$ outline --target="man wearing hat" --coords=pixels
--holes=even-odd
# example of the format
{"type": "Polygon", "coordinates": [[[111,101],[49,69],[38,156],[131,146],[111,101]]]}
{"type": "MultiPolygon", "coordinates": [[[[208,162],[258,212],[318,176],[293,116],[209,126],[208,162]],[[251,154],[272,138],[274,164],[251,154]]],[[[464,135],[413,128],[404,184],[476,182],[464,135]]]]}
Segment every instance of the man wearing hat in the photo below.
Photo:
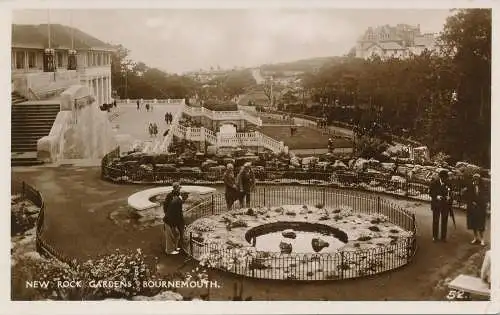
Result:
{"type": "Polygon", "coordinates": [[[448,222],[448,218],[450,207],[449,200],[450,202],[450,188],[448,184],[448,174],[447,170],[441,170],[438,175],[438,178],[434,179],[431,183],[429,188],[429,192],[431,199],[431,208],[433,215],[432,229],[433,237],[433,241],[435,242],[439,240],[446,242],[447,228],[448,222]],[[439,238],[439,222],[441,222],[441,234],[439,238]]]}
{"type": "Polygon", "coordinates": [[[182,207],[183,202],[180,191],[182,186],[177,182],[172,183],[172,190],[166,197],[163,206],[165,215],[163,220],[164,222],[165,250],[165,254],[178,254],[181,246],[184,228],[184,221],[182,207]]]}
{"type": "Polygon", "coordinates": [[[240,207],[250,207],[250,194],[255,184],[255,178],[252,170],[251,169],[251,162],[246,162],[241,169],[237,177],[237,185],[239,189],[240,193],[239,198],[240,207]]]}

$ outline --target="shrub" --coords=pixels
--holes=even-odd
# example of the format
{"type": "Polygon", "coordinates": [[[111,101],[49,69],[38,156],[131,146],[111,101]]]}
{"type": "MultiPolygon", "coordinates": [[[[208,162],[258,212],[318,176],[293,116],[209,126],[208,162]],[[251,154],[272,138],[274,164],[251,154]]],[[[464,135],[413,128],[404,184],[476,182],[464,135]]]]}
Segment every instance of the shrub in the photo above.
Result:
{"type": "Polygon", "coordinates": [[[372,239],[372,237],[370,236],[361,236],[356,240],[361,241],[368,241],[372,239]]]}
{"type": "Polygon", "coordinates": [[[358,156],[366,159],[373,158],[380,160],[383,158],[382,154],[389,146],[386,142],[376,138],[372,138],[367,136],[362,136],[357,142],[356,140],[355,146],[356,152],[358,156]]]}
{"type": "Polygon", "coordinates": [[[151,270],[145,259],[145,257],[139,248],[134,252],[121,252],[117,249],[115,253],[103,256],[99,259],[93,260],[89,260],[77,266],[76,271],[80,278],[86,283],[105,283],[109,281],[120,281],[120,286],[89,288],[90,292],[86,293],[93,298],[129,298],[136,295],[144,295],[148,296],[158,292],[156,290],[142,286],[143,281],[155,280],[157,276],[155,271],[151,270]]]}
{"type": "Polygon", "coordinates": [[[17,235],[21,234],[34,227],[36,223],[38,216],[39,209],[30,201],[25,199],[21,200],[18,196],[12,196],[11,217],[11,236],[17,235]]]}

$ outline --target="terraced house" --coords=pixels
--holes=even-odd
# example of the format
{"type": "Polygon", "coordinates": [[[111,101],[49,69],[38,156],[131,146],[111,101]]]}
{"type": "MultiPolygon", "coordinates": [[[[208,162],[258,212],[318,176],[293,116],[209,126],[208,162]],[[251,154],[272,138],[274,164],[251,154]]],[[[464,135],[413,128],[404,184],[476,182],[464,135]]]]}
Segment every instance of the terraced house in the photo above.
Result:
{"type": "Polygon", "coordinates": [[[74,28],[58,24],[44,24],[40,25],[12,25],[11,67],[12,121],[12,164],[36,163],[37,142],[41,138],[49,134],[59,112],[70,108],[63,108],[61,95],[72,86],[83,86],[88,88],[87,95],[78,95],[81,104],[82,99],[87,96],[92,99],[88,103],[104,104],[112,102],[111,71],[111,55],[114,50],[112,46],[92,36],[74,28]]]}

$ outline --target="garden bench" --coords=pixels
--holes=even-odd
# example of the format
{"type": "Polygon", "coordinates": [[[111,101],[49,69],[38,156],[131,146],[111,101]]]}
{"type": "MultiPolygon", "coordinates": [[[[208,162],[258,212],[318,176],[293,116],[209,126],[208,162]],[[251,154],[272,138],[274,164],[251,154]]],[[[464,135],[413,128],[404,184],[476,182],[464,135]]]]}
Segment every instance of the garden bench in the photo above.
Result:
{"type": "MultiPolygon", "coordinates": [[[[172,191],[172,186],[166,186],[162,187],[159,187],[143,190],[133,194],[128,198],[128,205],[134,209],[139,211],[146,210],[157,207],[160,205],[159,203],[150,201],[151,198],[158,195],[166,194],[172,191]]],[[[194,193],[202,195],[214,193],[216,190],[215,188],[200,186],[182,186],[181,192],[194,193]]]]}
{"type": "Polygon", "coordinates": [[[489,284],[484,281],[480,278],[472,276],[466,275],[461,274],[451,281],[448,285],[449,288],[472,294],[486,297],[490,297],[490,289],[489,284]]]}

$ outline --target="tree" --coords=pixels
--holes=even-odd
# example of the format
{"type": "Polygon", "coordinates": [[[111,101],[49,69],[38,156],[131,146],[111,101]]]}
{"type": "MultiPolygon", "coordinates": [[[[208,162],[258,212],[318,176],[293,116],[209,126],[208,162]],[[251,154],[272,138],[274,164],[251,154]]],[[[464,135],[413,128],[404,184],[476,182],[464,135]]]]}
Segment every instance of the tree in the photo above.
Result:
{"type": "Polygon", "coordinates": [[[456,89],[457,99],[453,110],[456,115],[455,125],[460,127],[456,130],[462,142],[457,148],[462,158],[489,164],[490,157],[491,107],[491,39],[492,27],[491,20],[492,16],[491,9],[463,9],[448,18],[440,39],[443,43],[443,53],[453,59],[453,71],[458,80],[456,89]]]}
{"type": "MultiPolygon", "coordinates": [[[[456,10],[448,19],[439,40],[442,51],[425,51],[419,55],[412,55],[406,59],[372,57],[367,60],[355,58],[346,58],[342,63],[334,62],[323,66],[315,73],[306,73],[302,78],[302,89],[310,94],[313,102],[333,104],[327,111],[330,118],[369,127],[375,122],[395,134],[402,136],[409,136],[422,142],[430,148],[431,152],[443,151],[451,155],[455,160],[462,159],[487,166],[490,158],[491,82],[491,10],[483,9],[456,10]]],[[[322,106],[314,106],[307,109],[303,108],[301,112],[316,115],[322,115],[322,106]]]]}

